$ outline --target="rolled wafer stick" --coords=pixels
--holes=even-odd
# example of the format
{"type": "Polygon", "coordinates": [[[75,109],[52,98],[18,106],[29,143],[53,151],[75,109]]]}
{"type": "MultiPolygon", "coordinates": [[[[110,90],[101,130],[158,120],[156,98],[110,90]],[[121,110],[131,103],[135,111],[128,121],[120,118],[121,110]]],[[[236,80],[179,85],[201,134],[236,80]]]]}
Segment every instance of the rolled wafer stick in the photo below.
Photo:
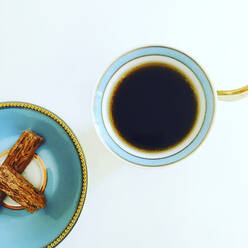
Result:
{"type": "MultiPolygon", "coordinates": [[[[10,167],[14,168],[18,173],[22,173],[33,158],[35,152],[42,143],[44,139],[33,132],[29,130],[25,130],[18,139],[16,143],[14,145],[10,150],[7,156],[7,157],[3,163],[3,165],[7,165],[10,167]]],[[[6,195],[4,192],[0,191],[0,205],[4,199],[6,195]]]]}
{"type": "Polygon", "coordinates": [[[0,189],[14,200],[20,204],[28,211],[32,213],[37,210],[46,206],[46,198],[44,194],[38,190],[30,183],[25,179],[24,179],[22,175],[17,172],[11,167],[5,164],[3,164],[0,168],[0,189]]]}

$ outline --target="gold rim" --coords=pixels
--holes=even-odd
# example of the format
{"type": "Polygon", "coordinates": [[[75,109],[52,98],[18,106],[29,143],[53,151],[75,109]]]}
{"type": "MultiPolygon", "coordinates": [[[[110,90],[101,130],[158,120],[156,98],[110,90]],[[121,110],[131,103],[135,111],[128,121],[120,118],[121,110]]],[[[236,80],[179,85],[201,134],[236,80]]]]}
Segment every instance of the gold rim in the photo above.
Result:
{"type": "Polygon", "coordinates": [[[45,190],[47,183],[47,177],[48,179],[47,174],[47,172],[45,164],[41,158],[42,157],[38,156],[35,152],[34,157],[38,162],[40,165],[42,169],[43,174],[44,176],[43,183],[42,187],[40,191],[43,193],[45,190]]]}
{"type": "Polygon", "coordinates": [[[86,196],[87,186],[87,170],[85,158],[81,147],[79,142],[74,134],[64,121],[63,121],[57,116],[51,112],[43,108],[29,103],[17,102],[3,102],[5,103],[0,103],[0,109],[4,108],[13,107],[25,108],[33,110],[41,113],[51,118],[57,122],[66,132],[69,136],[73,143],[78,153],[80,159],[82,170],[83,181],[80,199],[79,200],[78,205],[70,222],[69,223],[61,233],[52,241],[48,244],[44,247],[51,248],[52,248],[58,245],[68,234],[71,231],[79,217],[84,205],[85,200],[86,196]]]}

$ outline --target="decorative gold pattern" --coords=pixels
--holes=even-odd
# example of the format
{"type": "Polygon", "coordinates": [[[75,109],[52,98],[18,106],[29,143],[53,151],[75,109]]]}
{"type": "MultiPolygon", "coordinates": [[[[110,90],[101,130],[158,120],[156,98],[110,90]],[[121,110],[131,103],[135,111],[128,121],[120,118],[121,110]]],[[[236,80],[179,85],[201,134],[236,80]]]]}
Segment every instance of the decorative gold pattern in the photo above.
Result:
{"type": "Polygon", "coordinates": [[[5,108],[13,107],[20,108],[25,108],[33,110],[41,113],[51,118],[57,122],[66,132],[67,133],[74,144],[79,156],[82,168],[83,183],[82,188],[81,195],[78,204],[77,208],[70,222],[61,234],[60,234],[51,242],[47,245],[44,247],[48,248],[52,248],[56,246],[66,237],[73,227],[78,219],[83,207],[85,201],[87,188],[87,169],[84,155],[81,147],[76,137],[68,126],[59,117],[47,110],[35,105],[29,103],[19,102],[2,102],[4,103],[0,103],[0,109],[5,108]]]}

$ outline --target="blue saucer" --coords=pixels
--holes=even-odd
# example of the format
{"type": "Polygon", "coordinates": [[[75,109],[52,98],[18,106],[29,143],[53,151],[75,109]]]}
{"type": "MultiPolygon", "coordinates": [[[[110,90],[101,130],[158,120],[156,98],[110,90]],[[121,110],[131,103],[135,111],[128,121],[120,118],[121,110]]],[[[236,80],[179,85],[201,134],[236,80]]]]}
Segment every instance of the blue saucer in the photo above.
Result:
{"type": "Polygon", "coordinates": [[[26,103],[10,102],[6,103],[0,103],[0,153],[10,148],[25,129],[29,129],[33,131],[44,138],[45,142],[40,147],[37,152],[44,162],[47,169],[48,178],[45,193],[47,200],[47,207],[37,211],[32,215],[25,210],[13,210],[0,206],[0,227],[1,247],[12,248],[24,248],[54,247],[63,240],[73,227],[77,220],[82,210],[86,194],[87,178],[87,172],[86,165],[83,153],[79,143],[75,136],[67,125],[58,117],[49,111],[37,106],[26,103]]]}

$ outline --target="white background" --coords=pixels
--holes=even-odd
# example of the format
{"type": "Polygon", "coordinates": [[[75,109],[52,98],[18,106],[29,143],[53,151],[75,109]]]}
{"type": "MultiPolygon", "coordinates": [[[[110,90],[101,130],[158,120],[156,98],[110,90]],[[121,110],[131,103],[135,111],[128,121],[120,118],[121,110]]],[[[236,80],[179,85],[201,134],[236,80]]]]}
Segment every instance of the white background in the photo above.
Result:
{"type": "Polygon", "coordinates": [[[218,102],[215,124],[204,144],[188,158],[176,164],[158,168],[145,168],[128,164],[109,152],[98,138],[93,126],[91,112],[93,95],[99,79],[109,64],[117,57],[131,49],[150,44],[170,46],[183,51],[193,57],[205,70],[214,86],[219,89],[237,88],[248,83],[247,66],[248,68],[247,1],[190,0],[186,1],[173,0],[127,0],[123,1],[113,0],[67,0],[37,0],[0,0],[0,101],[25,101],[40,105],[54,112],[67,122],[79,138],[86,156],[88,168],[88,192],[84,208],[79,220],[71,233],[58,247],[63,248],[77,247],[94,248],[151,248],[200,248],[239,248],[248,247],[248,189],[247,134],[248,118],[247,112],[248,98],[237,102],[218,102]]]}

